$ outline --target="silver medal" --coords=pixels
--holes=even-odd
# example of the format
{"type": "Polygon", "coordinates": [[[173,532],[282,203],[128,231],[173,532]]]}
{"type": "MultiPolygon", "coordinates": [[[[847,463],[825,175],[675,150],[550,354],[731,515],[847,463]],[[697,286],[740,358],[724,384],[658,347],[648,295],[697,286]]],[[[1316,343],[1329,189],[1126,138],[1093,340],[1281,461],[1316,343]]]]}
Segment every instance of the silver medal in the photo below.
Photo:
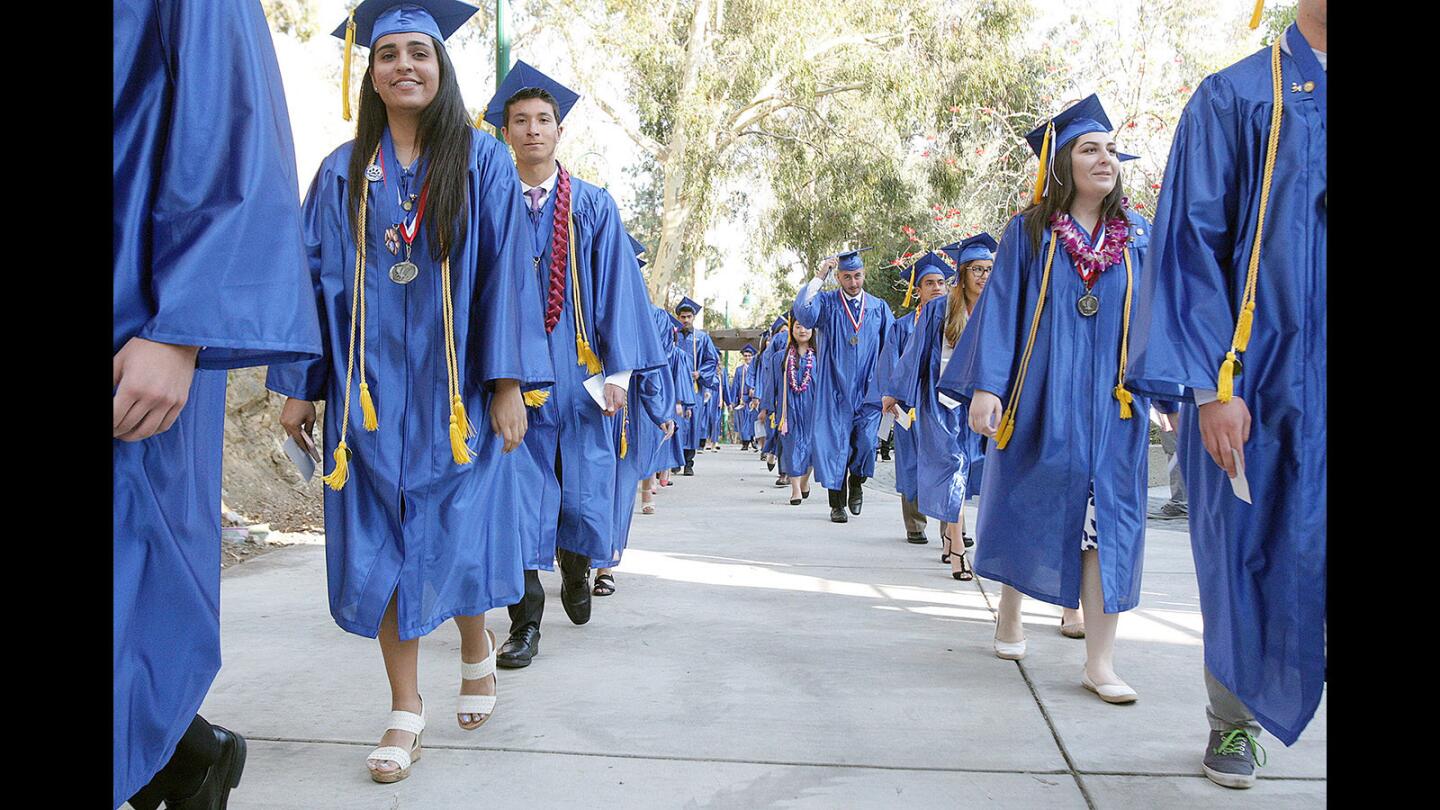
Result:
{"type": "Polygon", "coordinates": [[[374,182],[379,181],[383,178],[383,174],[382,170],[378,164],[370,164],[366,169],[365,173],[367,180],[374,182]]]}
{"type": "Polygon", "coordinates": [[[851,336],[849,340],[850,345],[854,346],[858,344],[858,336],[851,336]]]}
{"type": "Polygon", "coordinates": [[[399,284],[407,284],[414,280],[418,274],[418,266],[411,262],[407,261],[403,261],[392,265],[389,271],[389,276],[392,281],[399,284]]]}
{"type": "Polygon", "coordinates": [[[1081,316],[1090,317],[1096,314],[1099,308],[1099,298],[1092,293],[1088,293],[1077,300],[1077,308],[1081,316]]]}

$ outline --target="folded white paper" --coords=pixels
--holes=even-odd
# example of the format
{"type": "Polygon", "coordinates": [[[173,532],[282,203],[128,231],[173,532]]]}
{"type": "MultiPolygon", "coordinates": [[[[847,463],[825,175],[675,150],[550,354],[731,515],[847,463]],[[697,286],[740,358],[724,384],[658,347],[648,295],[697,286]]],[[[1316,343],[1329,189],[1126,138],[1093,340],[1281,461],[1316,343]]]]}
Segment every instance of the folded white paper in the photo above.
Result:
{"type": "Polygon", "coordinates": [[[1248,504],[1253,503],[1242,459],[1238,450],[1232,448],[1232,455],[1236,468],[1237,475],[1229,480],[1236,497],[1248,504]]]}
{"type": "Polygon", "coordinates": [[[883,441],[888,436],[896,420],[893,414],[887,413],[883,415],[876,435],[883,441]]]}
{"type": "Polygon", "coordinates": [[[605,397],[604,393],[605,381],[604,375],[598,373],[584,380],[583,386],[590,394],[600,409],[605,411],[605,397]]]}
{"type": "Polygon", "coordinates": [[[895,422],[908,431],[912,427],[914,420],[911,415],[911,411],[902,411],[899,417],[894,417],[895,422]]]}
{"type": "Polygon", "coordinates": [[[295,465],[303,480],[307,482],[312,478],[316,468],[316,462],[306,450],[302,449],[293,437],[287,436],[282,448],[287,456],[295,465]]]}

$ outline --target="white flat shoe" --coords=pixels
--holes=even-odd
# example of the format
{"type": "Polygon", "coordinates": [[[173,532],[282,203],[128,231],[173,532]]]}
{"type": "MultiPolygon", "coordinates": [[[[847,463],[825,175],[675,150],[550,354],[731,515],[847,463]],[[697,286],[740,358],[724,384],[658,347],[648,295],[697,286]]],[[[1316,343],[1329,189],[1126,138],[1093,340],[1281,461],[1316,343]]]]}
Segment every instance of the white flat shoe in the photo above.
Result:
{"type": "Polygon", "coordinates": [[[1138,694],[1133,689],[1123,682],[1096,685],[1087,674],[1082,672],[1082,685],[1087,689],[1095,693],[1105,702],[1115,704],[1127,704],[1135,702],[1138,698],[1138,694]]]}
{"type": "Polygon", "coordinates": [[[1001,641],[996,637],[993,642],[996,656],[1001,659],[1017,661],[1023,659],[1026,654],[1027,643],[1025,639],[1014,643],[1001,641]]]}

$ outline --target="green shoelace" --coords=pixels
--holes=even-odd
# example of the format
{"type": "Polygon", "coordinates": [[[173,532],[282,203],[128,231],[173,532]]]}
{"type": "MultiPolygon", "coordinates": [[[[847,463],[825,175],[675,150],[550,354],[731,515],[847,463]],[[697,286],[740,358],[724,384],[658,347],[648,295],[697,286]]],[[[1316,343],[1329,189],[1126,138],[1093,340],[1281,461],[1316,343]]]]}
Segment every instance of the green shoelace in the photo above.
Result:
{"type": "Polygon", "coordinates": [[[1217,755],[1224,756],[1246,753],[1247,744],[1253,748],[1252,756],[1257,765],[1264,767],[1266,763],[1266,752],[1253,735],[1243,729],[1233,729],[1223,736],[1220,745],[1214,750],[1217,755]]]}

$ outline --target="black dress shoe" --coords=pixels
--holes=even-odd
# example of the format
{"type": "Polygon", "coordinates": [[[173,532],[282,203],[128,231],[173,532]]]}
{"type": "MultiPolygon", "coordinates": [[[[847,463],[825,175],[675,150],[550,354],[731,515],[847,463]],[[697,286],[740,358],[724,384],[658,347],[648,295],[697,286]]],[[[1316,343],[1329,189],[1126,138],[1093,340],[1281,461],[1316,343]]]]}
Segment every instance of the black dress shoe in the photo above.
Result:
{"type": "Polygon", "coordinates": [[[588,560],[583,576],[572,578],[566,578],[562,580],[561,596],[562,604],[567,615],[574,625],[582,625],[590,621],[592,601],[589,580],[588,560]]]}
{"type": "Polygon", "coordinates": [[[695,474],[694,471],[693,466],[686,466],[683,470],[682,475],[687,476],[692,476],[695,474]]]}
{"type": "Polygon", "coordinates": [[[173,800],[167,799],[165,803],[166,810],[223,810],[227,807],[229,791],[238,786],[246,759],[246,744],[243,737],[222,727],[211,724],[220,749],[219,758],[209,768],[203,781],[196,793],[183,799],[173,800]]]}
{"type": "Polygon", "coordinates": [[[781,474],[783,475],[778,476],[773,486],[780,487],[789,487],[789,481],[788,476],[781,474]]]}
{"type": "Polygon", "coordinates": [[[682,467],[674,467],[670,469],[671,474],[678,474],[682,472],[682,467]]]}
{"type": "Polygon", "coordinates": [[[907,532],[907,542],[914,544],[928,544],[928,537],[922,532],[907,532]]]}
{"type": "Polygon", "coordinates": [[[851,513],[858,516],[861,512],[863,501],[863,494],[860,488],[853,487],[849,489],[848,506],[851,513]]]}
{"type": "Polygon", "coordinates": [[[968,549],[973,547],[975,543],[974,538],[967,535],[962,535],[963,543],[964,547],[968,549]]]}
{"type": "Polygon", "coordinates": [[[801,505],[803,499],[797,498],[791,498],[789,501],[790,505],[801,505]]]}
{"type": "Polygon", "coordinates": [[[802,499],[809,499],[807,498],[811,496],[809,495],[811,494],[809,490],[805,490],[803,491],[802,492],[802,499]]]}
{"type": "Polygon", "coordinates": [[[538,644],[540,637],[538,626],[533,624],[526,624],[520,628],[512,631],[509,637],[496,653],[496,665],[503,668],[522,668],[531,664],[531,659],[539,654],[538,644]]]}
{"type": "Polygon", "coordinates": [[[831,522],[840,523],[844,523],[848,522],[848,517],[845,513],[844,509],[840,508],[832,508],[830,518],[831,522]]]}
{"type": "Polygon", "coordinates": [[[767,459],[766,463],[767,471],[772,471],[775,469],[776,463],[774,459],[767,459]]]}

